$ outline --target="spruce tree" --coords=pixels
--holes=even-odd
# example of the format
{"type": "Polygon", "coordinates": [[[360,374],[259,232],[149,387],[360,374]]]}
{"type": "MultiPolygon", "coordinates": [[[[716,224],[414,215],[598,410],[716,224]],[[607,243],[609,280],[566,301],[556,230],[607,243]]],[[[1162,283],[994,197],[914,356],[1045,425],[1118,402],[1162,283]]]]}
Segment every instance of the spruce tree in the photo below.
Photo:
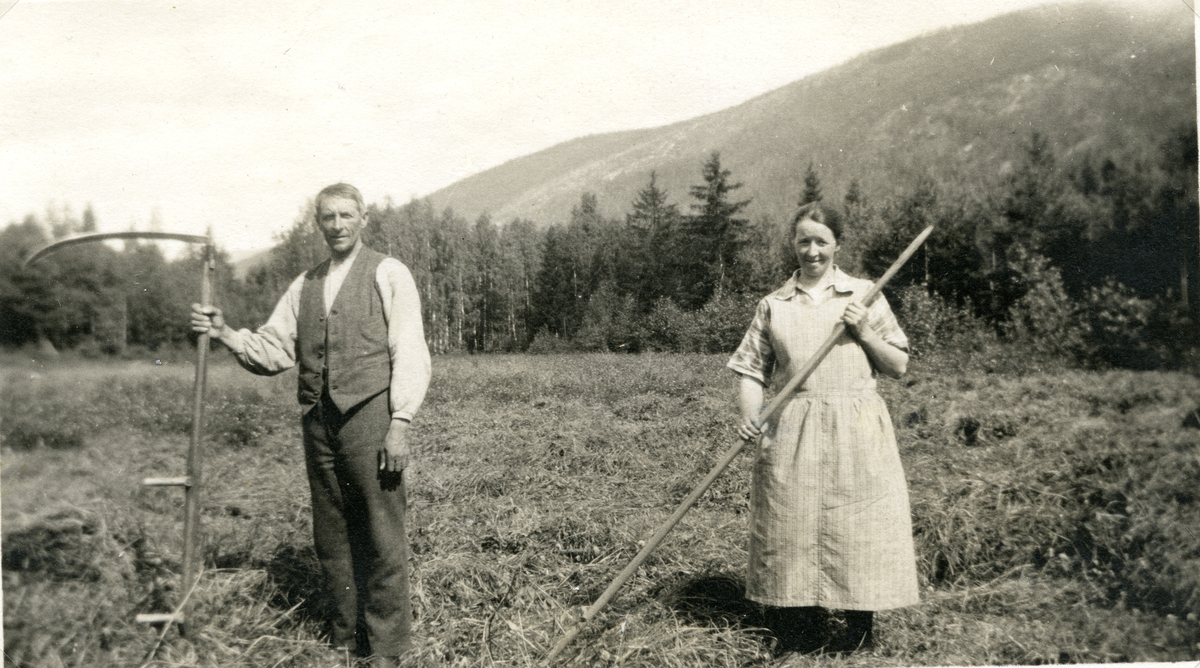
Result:
{"type": "Polygon", "coordinates": [[[799,202],[800,206],[813,202],[819,201],[823,198],[819,176],[814,167],[814,164],[810,161],[806,169],[804,181],[805,186],[799,202]]]}
{"type": "Polygon", "coordinates": [[[633,209],[626,217],[630,246],[627,250],[627,270],[624,274],[626,292],[635,296],[643,310],[648,310],[657,299],[664,296],[673,296],[678,286],[677,276],[684,266],[681,262],[688,253],[681,224],[682,218],[676,205],[668,202],[667,192],[657,186],[656,173],[652,171],[648,185],[640,191],[632,204],[633,209]]]}
{"type": "Polygon", "coordinates": [[[851,180],[844,198],[844,203],[848,209],[852,207],[866,205],[866,200],[865,196],[862,191],[861,186],[857,178],[851,180]]]}
{"type": "Polygon", "coordinates": [[[751,200],[729,201],[730,193],[742,187],[742,183],[729,183],[730,170],[722,169],[719,152],[713,152],[701,171],[705,184],[693,186],[689,193],[700,202],[691,205],[695,213],[691,219],[692,241],[696,249],[692,256],[695,262],[688,273],[690,280],[683,298],[684,303],[693,308],[700,307],[712,294],[718,294],[729,286],[738,252],[745,242],[745,231],[749,220],[737,216],[751,200]]]}

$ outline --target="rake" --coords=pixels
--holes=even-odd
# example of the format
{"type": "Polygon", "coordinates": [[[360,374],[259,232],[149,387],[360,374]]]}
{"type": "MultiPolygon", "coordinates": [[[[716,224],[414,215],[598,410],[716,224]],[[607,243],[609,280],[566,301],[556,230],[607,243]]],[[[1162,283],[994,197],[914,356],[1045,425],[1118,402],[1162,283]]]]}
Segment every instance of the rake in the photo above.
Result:
{"type": "MultiPolygon", "coordinates": [[[[553,661],[595,617],[608,603],[616,593],[666,537],[669,533],[719,476],[744,449],[746,442],[740,440],[728,450],[717,464],[680,504],[671,516],[656,532],[627,566],[618,575],[601,595],[583,614],[580,619],[560,640],[546,657],[547,662],[553,661]]],[[[759,429],[789,398],[792,392],[800,386],[814,371],[846,332],[846,324],[839,322],[823,344],[777,394],[753,423],[759,429]]],[[[920,247],[934,230],[931,225],[921,232],[863,297],[860,303],[864,306],[869,306],[885,286],[920,247]]]]}

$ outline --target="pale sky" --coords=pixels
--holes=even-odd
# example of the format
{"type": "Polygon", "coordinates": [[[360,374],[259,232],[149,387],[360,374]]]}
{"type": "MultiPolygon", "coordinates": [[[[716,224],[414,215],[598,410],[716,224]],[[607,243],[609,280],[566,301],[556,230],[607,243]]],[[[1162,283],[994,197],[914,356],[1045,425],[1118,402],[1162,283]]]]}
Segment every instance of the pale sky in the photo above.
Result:
{"type": "Polygon", "coordinates": [[[104,231],[148,230],[153,215],[165,231],[203,234],[210,225],[219,244],[234,252],[269,247],[320,187],[340,180],[357,184],[368,202],[406,202],[498,164],[583,135],[664,125],[720,110],[846,61],[855,55],[938,29],[1044,3],[1040,0],[750,0],[452,0],[439,2],[311,0],[217,2],[0,0],[0,72],[0,226],[52,207],[69,207],[77,216],[90,202],[104,231]]]}

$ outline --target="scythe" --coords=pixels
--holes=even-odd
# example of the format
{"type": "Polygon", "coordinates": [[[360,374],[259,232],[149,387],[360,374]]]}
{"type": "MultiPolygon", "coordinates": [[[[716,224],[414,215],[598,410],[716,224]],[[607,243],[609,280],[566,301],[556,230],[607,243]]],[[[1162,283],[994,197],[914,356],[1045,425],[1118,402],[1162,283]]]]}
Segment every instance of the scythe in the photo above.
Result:
{"type": "MultiPolygon", "coordinates": [[[[187,459],[187,473],[184,477],[164,478],[148,478],[142,481],[144,486],[180,486],[185,488],[184,527],[184,540],[182,562],[182,598],[174,612],[163,614],[138,614],[135,620],[140,623],[177,623],[183,636],[187,637],[191,631],[185,623],[190,606],[189,600],[199,578],[199,515],[201,484],[201,457],[200,446],[202,434],[209,334],[203,333],[197,339],[197,362],[194,382],[192,424],[191,435],[187,459]]],[[[169,240],[205,245],[205,251],[201,280],[201,304],[209,306],[212,299],[212,275],[215,270],[215,251],[210,231],[206,236],[158,232],[125,232],[89,234],[63,239],[42,247],[27,258],[24,263],[25,267],[53,252],[73,245],[110,240],[133,239],[169,240]]]]}

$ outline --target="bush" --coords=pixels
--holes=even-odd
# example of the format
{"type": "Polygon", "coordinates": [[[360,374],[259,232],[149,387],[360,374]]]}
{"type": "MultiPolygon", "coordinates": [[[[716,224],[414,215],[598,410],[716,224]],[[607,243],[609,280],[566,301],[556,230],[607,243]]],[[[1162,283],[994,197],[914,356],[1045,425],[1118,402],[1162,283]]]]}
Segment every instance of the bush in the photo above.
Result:
{"type": "Polygon", "coordinates": [[[582,325],[573,338],[576,348],[585,351],[635,352],[640,349],[640,337],[636,325],[636,317],[637,307],[636,300],[632,295],[618,296],[610,285],[606,284],[589,298],[582,325]]]}
{"type": "Polygon", "coordinates": [[[573,352],[578,352],[576,346],[568,339],[549,332],[547,328],[541,327],[535,335],[527,350],[531,354],[563,354],[573,352]]]}
{"type": "Polygon", "coordinates": [[[724,293],[714,297],[698,311],[685,311],[668,298],[660,298],[649,315],[643,319],[642,334],[643,348],[648,350],[693,353],[731,353],[739,344],[753,316],[756,301],[753,297],[731,293],[724,293]]]}
{"type": "Polygon", "coordinates": [[[1140,298],[1129,288],[1111,278],[1101,286],[1089,288],[1080,311],[1080,318],[1084,332],[1082,349],[1090,366],[1127,368],[1144,370],[1158,368],[1168,362],[1171,355],[1164,343],[1151,335],[1151,325],[1161,307],[1151,300],[1140,298]]]}
{"type": "Polygon", "coordinates": [[[696,313],[696,326],[701,334],[696,352],[709,353],[732,353],[740,343],[753,317],[757,300],[749,296],[732,293],[722,293],[715,296],[696,313]]]}
{"type": "Polygon", "coordinates": [[[914,358],[924,357],[935,351],[953,351],[968,354],[977,349],[979,341],[992,339],[988,328],[983,321],[974,316],[969,306],[958,307],[935,294],[931,295],[924,286],[911,285],[900,289],[897,318],[909,341],[910,353],[914,358]]]}
{"type": "Polygon", "coordinates": [[[679,351],[694,351],[700,335],[694,318],[690,312],[685,311],[667,297],[662,297],[655,302],[651,311],[643,320],[641,337],[644,349],[660,352],[679,351]]]}
{"type": "Polygon", "coordinates": [[[1083,352],[1085,329],[1079,318],[1079,308],[1066,292],[1059,269],[1050,265],[1049,260],[1042,256],[1028,253],[1018,247],[1016,260],[1012,264],[1027,292],[1009,309],[1009,319],[1003,328],[1007,338],[1022,345],[1032,354],[1044,357],[1058,357],[1077,358],[1083,352]]]}

